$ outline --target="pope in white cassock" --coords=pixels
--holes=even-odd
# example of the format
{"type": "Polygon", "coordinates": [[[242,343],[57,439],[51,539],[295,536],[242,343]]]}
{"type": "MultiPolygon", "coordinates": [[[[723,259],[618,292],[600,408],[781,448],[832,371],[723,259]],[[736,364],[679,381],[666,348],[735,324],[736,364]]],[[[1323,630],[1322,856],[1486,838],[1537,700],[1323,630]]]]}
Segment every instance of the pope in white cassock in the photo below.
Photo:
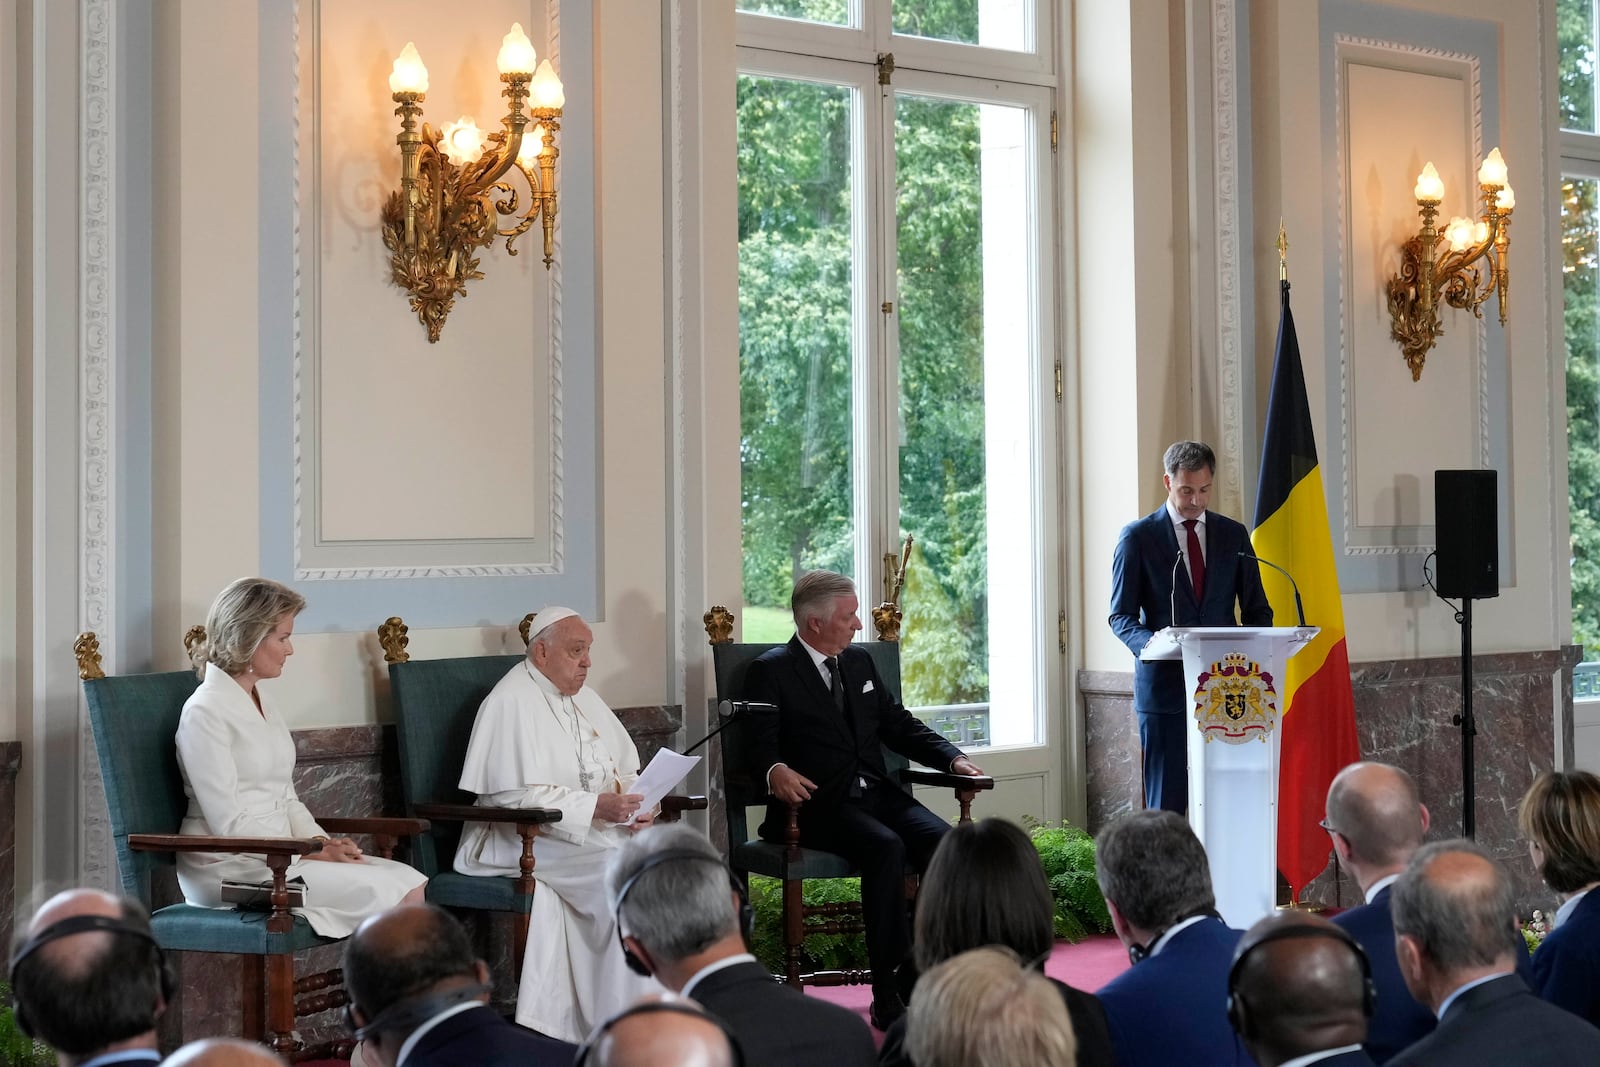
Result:
{"type": "MultiPolygon", "coordinates": [[[[628,970],[618,944],[615,918],[605,895],[604,872],[610,852],[653,818],[643,811],[631,826],[620,825],[636,814],[643,797],[628,792],[641,770],[637,749],[616,715],[586,683],[593,633],[574,610],[549,606],[535,616],[527,656],[502,678],[478,710],[459,786],[478,795],[482,805],[559,808],[563,820],[543,827],[535,842],[535,889],[516,1012],[517,1023],[562,1040],[581,1043],[596,1024],[661,986],[628,970]]],[[[465,827],[453,866],[464,875],[518,876],[521,842],[513,825],[469,823],[465,827]]]]}

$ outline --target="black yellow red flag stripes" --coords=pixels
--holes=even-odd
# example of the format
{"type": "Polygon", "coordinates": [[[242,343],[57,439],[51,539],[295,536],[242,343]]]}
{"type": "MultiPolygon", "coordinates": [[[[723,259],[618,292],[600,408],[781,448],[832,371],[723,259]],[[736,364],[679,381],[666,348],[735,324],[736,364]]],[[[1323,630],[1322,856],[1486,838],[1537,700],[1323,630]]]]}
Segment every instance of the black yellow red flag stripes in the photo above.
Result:
{"type": "MultiPolygon", "coordinates": [[[[1252,541],[1255,554],[1288,570],[1300,584],[1307,623],[1320,627],[1319,637],[1289,661],[1279,691],[1282,711],[1277,864],[1296,895],[1327,865],[1330,853],[1329,837],[1318,825],[1324,814],[1327,789],[1338,770],[1359,758],[1346,638],[1331,535],[1287,281],[1281,284],[1281,318],[1266,421],[1252,541]]],[[[1261,573],[1278,625],[1295,625],[1294,597],[1288,580],[1265,568],[1261,573]]]]}

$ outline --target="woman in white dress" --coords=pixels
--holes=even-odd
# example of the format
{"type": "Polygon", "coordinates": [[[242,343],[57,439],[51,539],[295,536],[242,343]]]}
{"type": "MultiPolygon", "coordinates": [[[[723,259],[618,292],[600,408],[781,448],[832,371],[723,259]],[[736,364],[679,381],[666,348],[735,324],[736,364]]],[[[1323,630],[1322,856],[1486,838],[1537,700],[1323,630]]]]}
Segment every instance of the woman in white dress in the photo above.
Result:
{"type": "MultiPolygon", "coordinates": [[[[258,681],[278,677],[292,651],[293,618],[306,606],[303,597],[282,584],[263,578],[242,578],[229,585],[213,603],[206,623],[207,638],[190,652],[202,683],[184,707],[175,739],[189,805],[180,833],[196,835],[322,838],[322,850],[294,860],[288,874],[306,883],[306,907],[296,909],[319,935],[337,938],[351,933],[364,918],[400,903],[421,903],[426,877],[406,864],[365,855],[349,838],[330,838],[298,799],[292,780],[296,753],[290,732],[258,681]]],[[[271,871],[259,856],[221,853],[179,853],[178,880],[188,903],[220,908],[223,880],[270,881],[271,871]]]]}

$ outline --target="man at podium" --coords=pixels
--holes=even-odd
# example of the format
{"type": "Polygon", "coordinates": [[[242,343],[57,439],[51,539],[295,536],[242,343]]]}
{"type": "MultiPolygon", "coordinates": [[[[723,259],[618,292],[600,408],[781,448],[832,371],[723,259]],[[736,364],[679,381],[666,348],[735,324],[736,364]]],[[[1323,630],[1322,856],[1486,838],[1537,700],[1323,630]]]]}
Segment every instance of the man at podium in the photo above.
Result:
{"type": "Polygon", "coordinates": [[[1113,558],[1110,627],[1134,654],[1134,700],[1142,749],[1145,807],[1185,813],[1188,803],[1186,732],[1190,728],[1182,662],[1146,662],[1137,658],[1156,631],[1172,626],[1271,626],[1274,619],[1243,524],[1207,510],[1215,469],[1214,450],[1200,441],[1178,441],[1165,450],[1163,461],[1167,500],[1156,511],[1127,525],[1121,532],[1113,558]]]}

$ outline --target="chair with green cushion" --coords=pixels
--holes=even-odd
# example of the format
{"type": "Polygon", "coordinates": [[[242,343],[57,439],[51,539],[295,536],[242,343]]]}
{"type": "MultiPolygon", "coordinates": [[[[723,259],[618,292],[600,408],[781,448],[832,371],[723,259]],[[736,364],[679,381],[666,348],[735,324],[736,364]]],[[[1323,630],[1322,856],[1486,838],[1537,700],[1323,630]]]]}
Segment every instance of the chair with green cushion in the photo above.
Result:
{"type": "MultiPolygon", "coordinates": [[[[428,900],[448,908],[510,913],[514,918],[514,968],[520,980],[535,881],[534,841],[541,826],[560,820],[562,813],[554,809],[477,806],[475,796],[458,785],[478,708],[501,678],[525,657],[514,654],[413,661],[407,651],[407,627],[397,616],[387,620],[377,633],[389,666],[392,704],[399,746],[403,793],[408,812],[431,821],[431,830],[418,841],[417,866],[429,877],[428,900]],[[464,821],[512,823],[516,826],[523,845],[518,877],[467,876],[451,869],[464,821]]],[[[667,797],[663,802],[663,819],[676,818],[681,811],[706,807],[705,797],[667,797]]],[[[529,615],[522,624],[524,642],[528,640],[529,615]]]]}
{"type": "MultiPolygon", "coordinates": [[[[798,804],[790,804],[784,843],[768,842],[749,833],[746,808],[768,804],[765,769],[748,764],[740,713],[727,714],[728,702],[745,700],[748,667],[757,657],[780,645],[733,643],[728,635],[731,618],[724,609],[714,608],[705,616],[712,646],[721,733],[721,775],[725,792],[729,865],[743,877],[754,874],[781,880],[786,983],[795,986],[869,983],[871,976],[867,969],[803,972],[801,964],[805,937],[810,934],[860,934],[863,930],[859,901],[808,906],[803,901],[803,884],[806,879],[852,877],[860,872],[838,854],[799,845],[798,804]],[[720,612],[726,620],[712,621],[720,612]]],[[[993,789],[993,778],[972,778],[911,767],[904,757],[886,747],[882,750],[886,769],[909,793],[915,783],[955,788],[960,807],[960,822],[971,822],[970,806],[973,790],[993,789]]],[[[900,693],[900,644],[884,641],[860,642],[868,652],[891,695],[900,693]]],[[[907,871],[908,903],[915,898],[916,875],[907,871]]]]}
{"type": "MultiPolygon", "coordinates": [[[[206,837],[176,833],[188,808],[174,742],[183,705],[199,685],[194,671],[108,677],[102,673],[96,636],[85,632],[75,646],[102,775],[123,891],[152,910],[151,925],[157,942],[167,951],[235,953],[241,955],[244,1029],[249,1037],[268,1042],[278,1054],[298,1060],[349,1054],[349,1041],[296,1050],[294,953],[339,940],[317,936],[304,918],[289,911],[285,871],[292,858],[318,850],[316,841],[293,838],[206,837]],[[274,874],[273,906],[267,914],[177,904],[154,908],[157,878],[170,880],[178,851],[260,853],[274,874]]],[[[422,824],[410,819],[319,819],[329,832],[374,834],[380,838],[380,852],[388,853],[393,837],[415,833],[422,824]]]]}

